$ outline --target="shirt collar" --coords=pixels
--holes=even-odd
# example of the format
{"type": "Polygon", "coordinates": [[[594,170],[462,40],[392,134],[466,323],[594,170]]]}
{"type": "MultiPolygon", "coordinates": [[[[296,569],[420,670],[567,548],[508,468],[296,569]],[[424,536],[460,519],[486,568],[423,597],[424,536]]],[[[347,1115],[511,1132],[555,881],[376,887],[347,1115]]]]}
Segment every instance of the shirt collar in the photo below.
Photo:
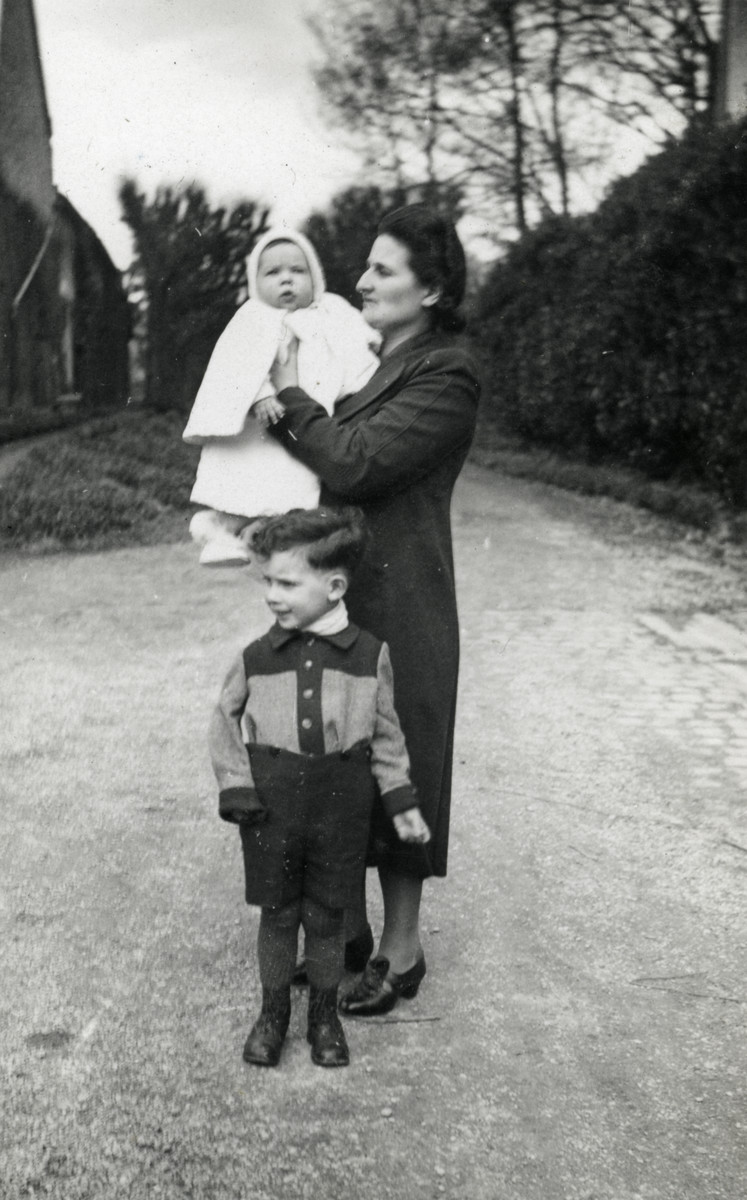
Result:
{"type": "Polygon", "coordinates": [[[280,649],[291,641],[305,636],[309,636],[323,640],[340,649],[347,650],[357,641],[360,631],[356,625],[349,623],[342,631],[332,634],[323,635],[306,630],[285,630],[275,623],[268,632],[268,636],[272,649],[280,649]]]}

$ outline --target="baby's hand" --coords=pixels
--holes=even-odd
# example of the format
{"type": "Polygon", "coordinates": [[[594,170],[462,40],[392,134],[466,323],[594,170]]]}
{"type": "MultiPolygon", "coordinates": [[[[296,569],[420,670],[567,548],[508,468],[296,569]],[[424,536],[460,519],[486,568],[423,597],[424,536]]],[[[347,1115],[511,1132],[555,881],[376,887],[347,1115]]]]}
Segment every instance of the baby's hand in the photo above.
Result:
{"type": "Polygon", "coordinates": [[[265,428],[276,423],[284,416],[285,407],[276,397],[270,396],[262,399],[253,405],[251,411],[256,420],[265,428]]]}
{"type": "Polygon", "coordinates": [[[413,842],[425,844],[430,841],[430,832],[419,807],[415,806],[393,816],[393,821],[398,837],[405,842],[413,842]]]}

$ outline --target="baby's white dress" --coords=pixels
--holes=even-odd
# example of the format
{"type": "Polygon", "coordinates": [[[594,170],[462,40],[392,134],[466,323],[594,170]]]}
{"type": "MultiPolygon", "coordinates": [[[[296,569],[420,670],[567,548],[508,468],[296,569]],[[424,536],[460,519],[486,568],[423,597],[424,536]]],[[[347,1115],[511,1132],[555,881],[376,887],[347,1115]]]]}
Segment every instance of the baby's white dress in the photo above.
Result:
{"type": "Polygon", "coordinates": [[[371,346],[378,345],[378,335],[367,325],[359,311],[335,294],[325,293],[310,306],[290,313],[250,298],[237,310],[216,344],[183,435],[186,442],[203,445],[191,501],[219,511],[249,517],[317,506],[321,487],[317,475],[291,456],[252,415],[249,408],[259,399],[273,392],[268,380],[269,369],[290,333],[298,337],[298,385],[331,414],[337,400],[360,389],[376,370],[379,361],[371,346]]]}

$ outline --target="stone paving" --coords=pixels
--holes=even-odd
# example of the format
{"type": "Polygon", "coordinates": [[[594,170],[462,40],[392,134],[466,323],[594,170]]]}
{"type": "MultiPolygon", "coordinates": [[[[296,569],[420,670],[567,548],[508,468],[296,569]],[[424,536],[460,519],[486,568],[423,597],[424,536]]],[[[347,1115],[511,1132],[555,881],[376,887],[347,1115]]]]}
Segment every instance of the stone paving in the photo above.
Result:
{"type": "Polygon", "coordinates": [[[692,757],[690,769],[700,788],[718,788],[728,782],[727,777],[730,773],[742,791],[747,793],[747,638],[734,626],[711,614],[695,613],[679,623],[658,614],[642,614],[638,619],[658,642],[646,658],[642,681],[647,685],[638,697],[635,711],[620,712],[620,722],[632,726],[648,724],[663,735],[687,743],[692,757]]]}

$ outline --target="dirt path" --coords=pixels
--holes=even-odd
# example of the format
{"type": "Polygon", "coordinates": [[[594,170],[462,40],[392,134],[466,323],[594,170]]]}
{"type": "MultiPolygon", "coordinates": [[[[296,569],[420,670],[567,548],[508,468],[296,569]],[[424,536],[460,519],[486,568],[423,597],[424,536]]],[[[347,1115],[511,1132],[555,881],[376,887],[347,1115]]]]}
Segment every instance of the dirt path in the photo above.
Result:
{"type": "Polygon", "coordinates": [[[233,831],[219,823],[204,742],[205,721],[224,670],[238,645],[266,623],[261,600],[244,575],[199,571],[189,544],[77,557],[0,561],[3,726],[0,735],[0,920],[3,936],[0,1053],[4,1065],[0,1198],[38,1195],[65,1199],[348,1200],[742,1200],[747,1169],[744,1123],[745,904],[747,753],[747,620],[743,576],[735,565],[713,562],[690,540],[618,507],[469,468],[461,482],[454,512],[464,650],[450,878],[427,889],[424,923],[429,974],[417,999],[378,1024],[348,1023],[351,1069],[325,1073],[309,1063],[299,992],[282,1067],[266,1073],[243,1066],[239,1053],[259,992],[252,947],[257,917],[241,903],[241,866],[233,831]]]}

